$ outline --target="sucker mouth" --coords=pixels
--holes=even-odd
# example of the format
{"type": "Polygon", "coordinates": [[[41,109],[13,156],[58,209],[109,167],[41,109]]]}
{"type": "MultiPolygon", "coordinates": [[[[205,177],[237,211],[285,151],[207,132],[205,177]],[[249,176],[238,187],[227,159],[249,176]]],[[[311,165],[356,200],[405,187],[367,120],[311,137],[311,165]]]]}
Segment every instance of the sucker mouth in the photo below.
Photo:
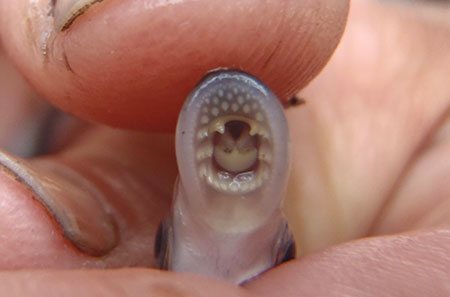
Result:
{"type": "Polygon", "coordinates": [[[265,121],[267,116],[260,102],[249,94],[240,94],[236,87],[229,90],[217,90],[210,100],[206,99],[204,103],[200,108],[196,146],[196,158],[200,176],[209,186],[218,191],[234,194],[244,194],[255,190],[262,186],[264,181],[268,179],[272,156],[272,150],[270,130],[265,121]]]}

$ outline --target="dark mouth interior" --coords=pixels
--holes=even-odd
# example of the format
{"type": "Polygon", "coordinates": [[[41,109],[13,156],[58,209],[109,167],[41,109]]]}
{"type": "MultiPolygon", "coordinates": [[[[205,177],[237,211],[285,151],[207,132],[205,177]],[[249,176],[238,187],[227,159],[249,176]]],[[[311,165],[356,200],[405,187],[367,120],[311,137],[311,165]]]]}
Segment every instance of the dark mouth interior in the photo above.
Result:
{"type": "MultiPolygon", "coordinates": [[[[251,136],[248,134],[251,128],[249,124],[244,121],[238,120],[231,120],[225,124],[225,132],[223,135],[218,132],[215,133],[213,142],[215,146],[219,144],[221,137],[226,134],[230,135],[234,142],[244,141],[245,137],[250,137],[254,139],[254,147],[259,151],[260,140],[258,135],[251,136]]],[[[233,172],[226,169],[219,165],[214,156],[213,158],[213,164],[217,171],[226,172],[232,176],[235,176],[239,174],[244,172],[255,171],[258,167],[258,158],[252,166],[243,171],[238,171],[233,172]]],[[[231,153],[231,147],[229,151],[231,153]]]]}
{"type": "Polygon", "coordinates": [[[225,124],[225,131],[230,133],[235,140],[239,139],[242,134],[243,130],[246,125],[249,129],[249,125],[242,121],[234,120],[225,124]]]}

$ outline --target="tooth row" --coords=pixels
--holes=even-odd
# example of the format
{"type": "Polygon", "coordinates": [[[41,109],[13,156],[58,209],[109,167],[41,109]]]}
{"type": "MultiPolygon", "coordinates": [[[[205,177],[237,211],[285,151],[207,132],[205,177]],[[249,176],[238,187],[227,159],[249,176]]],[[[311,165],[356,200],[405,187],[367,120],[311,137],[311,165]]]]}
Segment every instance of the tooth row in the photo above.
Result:
{"type": "Polygon", "coordinates": [[[269,177],[269,166],[263,163],[260,164],[260,169],[259,174],[263,180],[267,180],[269,177]]]}
{"type": "MultiPolygon", "coordinates": [[[[200,128],[197,136],[199,140],[201,140],[206,137],[207,137],[209,132],[214,133],[212,132],[217,132],[224,135],[225,130],[225,126],[227,122],[226,116],[222,118],[219,118],[210,123],[209,127],[204,127],[200,128]]],[[[263,124],[258,123],[249,119],[245,122],[250,125],[250,129],[249,134],[252,136],[257,135],[261,136],[264,140],[268,141],[270,137],[269,131],[265,128],[263,124]]]]}
{"type": "Polygon", "coordinates": [[[208,143],[205,144],[199,147],[196,154],[197,160],[201,161],[202,160],[210,158],[213,156],[213,151],[214,149],[212,144],[208,143]]]}
{"type": "Polygon", "coordinates": [[[260,121],[264,121],[264,117],[260,110],[260,104],[256,101],[249,99],[251,98],[250,94],[240,95],[236,87],[230,90],[225,92],[224,90],[218,90],[215,96],[205,99],[206,105],[213,104],[213,106],[204,106],[201,110],[203,114],[201,118],[201,123],[203,124],[208,123],[210,119],[203,116],[210,116],[217,117],[222,112],[226,112],[230,110],[233,112],[238,112],[241,108],[243,113],[249,114],[251,111],[256,112],[256,120],[260,121]],[[233,98],[237,98],[234,101],[233,98]]]}
{"type": "Polygon", "coordinates": [[[268,145],[264,142],[259,146],[258,151],[258,159],[261,161],[268,162],[266,163],[271,163],[272,159],[271,151],[268,145]]]}
{"type": "Polygon", "coordinates": [[[265,141],[269,140],[270,136],[268,131],[261,125],[251,125],[249,134],[253,136],[253,135],[257,135],[261,136],[265,141]]]}
{"type": "Polygon", "coordinates": [[[208,184],[218,191],[230,191],[234,193],[243,192],[248,192],[252,191],[261,186],[264,180],[268,179],[269,175],[269,170],[268,166],[262,166],[252,182],[241,182],[225,180],[220,180],[217,176],[212,167],[211,164],[201,163],[199,167],[199,173],[201,177],[204,177],[208,184]]]}
{"type": "Polygon", "coordinates": [[[202,177],[207,178],[209,176],[208,173],[208,167],[205,163],[201,163],[199,166],[199,176],[202,177]]]}
{"type": "Polygon", "coordinates": [[[203,126],[205,127],[202,127],[198,130],[197,134],[197,138],[198,140],[202,140],[208,137],[209,135],[209,127],[207,126],[203,126]]]}

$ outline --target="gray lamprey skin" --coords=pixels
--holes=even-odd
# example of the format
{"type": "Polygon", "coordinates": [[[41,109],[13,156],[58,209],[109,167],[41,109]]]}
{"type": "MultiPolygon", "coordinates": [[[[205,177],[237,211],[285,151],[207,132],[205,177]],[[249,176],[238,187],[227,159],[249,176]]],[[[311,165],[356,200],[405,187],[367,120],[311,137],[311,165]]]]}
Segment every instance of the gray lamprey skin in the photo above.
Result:
{"type": "Polygon", "coordinates": [[[216,70],[206,75],[193,90],[187,98],[179,117],[176,132],[176,154],[180,174],[175,187],[171,213],[161,225],[156,239],[155,254],[162,269],[211,275],[240,284],[286,260],[294,257],[295,247],[293,240],[281,211],[289,170],[289,134],[287,122],[280,101],[261,81],[246,73],[235,70],[216,70]]]}

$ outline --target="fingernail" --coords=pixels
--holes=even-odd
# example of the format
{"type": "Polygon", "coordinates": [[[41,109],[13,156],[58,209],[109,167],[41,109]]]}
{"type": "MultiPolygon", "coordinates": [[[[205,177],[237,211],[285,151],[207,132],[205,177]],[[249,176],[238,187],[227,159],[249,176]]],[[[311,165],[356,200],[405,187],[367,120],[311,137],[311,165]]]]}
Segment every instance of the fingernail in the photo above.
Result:
{"type": "Polygon", "coordinates": [[[70,241],[78,250],[91,256],[103,256],[113,249],[118,244],[118,233],[116,224],[107,205],[103,201],[101,192],[85,178],[75,171],[63,165],[49,161],[42,161],[36,166],[32,167],[28,162],[14,158],[0,151],[0,168],[13,175],[17,181],[29,187],[34,193],[34,198],[42,204],[49,214],[58,224],[64,237],[70,241]]]}
{"type": "Polygon", "coordinates": [[[67,30],[72,24],[75,20],[77,18],[89,9],[93,4],[98,3],[104,0],[53,0],[54,10],[53,8],[54,13],[55,23],[57,30],[62,31],[67,30]]]}

